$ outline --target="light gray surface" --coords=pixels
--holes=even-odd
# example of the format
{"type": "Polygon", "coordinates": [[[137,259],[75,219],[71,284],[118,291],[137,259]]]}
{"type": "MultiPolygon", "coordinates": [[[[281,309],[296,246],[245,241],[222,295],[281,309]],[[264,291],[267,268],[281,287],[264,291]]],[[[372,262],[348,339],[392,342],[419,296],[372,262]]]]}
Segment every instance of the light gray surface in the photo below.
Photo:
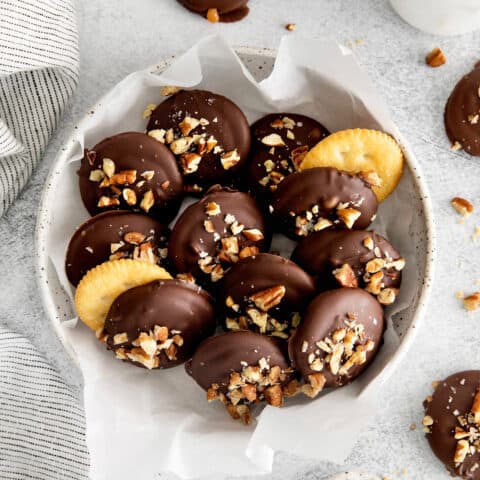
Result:
{"type": "Polygon", "coordinates": [[[480,160],[450,151],[443,129],[442,114],[445,101],[456,80],[480,58],[480,32],[452,38],[433,37],[412,29],[395,16],[385,0],[251,0],[252,13],[245,21],[232,25],[211,25],[199,17],[186,12],[172,0],[83,0],[78,2],[82,68],[80,85],[71,108],[51,144],[44,160],[24,192],[0,223],[0,321],[30,338],[73,386],[80,387],[80,375],[70,364],[43,313],[34,278],[34,254],[33,235],[37,206],[46,175],[58,149],[69,134],[75,123],[96,99],[129,73],[170,55],[182,52],[202,37],[212,32],[221,32],[234,45],[251,45],[275,48],[285,31],[283,25],[289,22],[298,23],[296,35],[318,38],[327,36],[344,43],[350,40],[355,44],[355,52],[391,108],[398,126],[409,141],[423,168],[432,196],[437,223],[438,259],[435,288],[426,317],[413,347],[382,392],[381,409],[371,426],[366,430],[344,466],[330,465],[279,454],[271,479],[320,479],[327,475],[350,467],[375,472],[392,478],[421,480],[449,478],[429,450],[420,428],[410,432],[409,425],[422,419],[421,401],[431,390],[430,383],[457,370],[480,367],[480,352],[476,335],[480,313],[469,316],[460,307],[453,293],[458,290],[473,291],[480,276],[480,244],[474,245],[470,238],[475,225],[480,225],[479,188],[480,160]],[[460,224],[448,201],[457,194],[472,199],[478,210],[464,225],[460,224]],[[440,44],[447,55],[448,63],[439,69],[430,69],[423,64],[424,53],[440,44]],[[357,38],[364,40],[360,46],[354,43],[357,38]]]}

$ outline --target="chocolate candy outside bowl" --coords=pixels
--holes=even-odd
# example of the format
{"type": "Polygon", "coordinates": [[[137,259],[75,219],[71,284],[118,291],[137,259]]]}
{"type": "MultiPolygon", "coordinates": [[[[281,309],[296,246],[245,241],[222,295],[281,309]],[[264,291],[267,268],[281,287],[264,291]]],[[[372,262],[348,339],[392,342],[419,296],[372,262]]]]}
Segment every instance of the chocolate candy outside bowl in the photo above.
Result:
{"type": "Polygon", "coordinates": [[[177,1],[188,9],[194,12],[202,15],[206,15],[209,21],[215,22],[219,21],[229,23],[241,20],[249,13],[248,0],[179,0],[177,1]]]}

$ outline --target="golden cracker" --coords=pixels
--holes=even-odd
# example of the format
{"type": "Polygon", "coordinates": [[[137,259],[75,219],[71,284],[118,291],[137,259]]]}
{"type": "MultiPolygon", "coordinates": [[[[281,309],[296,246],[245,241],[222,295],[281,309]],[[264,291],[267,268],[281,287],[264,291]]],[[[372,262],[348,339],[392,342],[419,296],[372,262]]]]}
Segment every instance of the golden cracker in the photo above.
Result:
{"type": "Polygon", "coordinates": [[[87,272],[78,285],[75,294],[75,304],[78,316],[88,327],[95,331],[103,329],[106,316],[114,300],[121,294],[131,288],[149,283],[155,280],[172,278],[166,270],[156,265],[141,261],[129,259],[119,259],[105,262],[87,272]]]}
{"type": "Polygon", "coordinates": [[[404,159],[402,151],[397,142],[389,135],[380,131],[365,129],[349,129],[336,132],[326,137],[309,151],[300,165],[299,170],[303,170],[318,167],[333,167],[351,173],[376,172],[381,180],[381,184],[372,188],[380,202],[389,196],[396,187],[402,175],[404,159]]]}

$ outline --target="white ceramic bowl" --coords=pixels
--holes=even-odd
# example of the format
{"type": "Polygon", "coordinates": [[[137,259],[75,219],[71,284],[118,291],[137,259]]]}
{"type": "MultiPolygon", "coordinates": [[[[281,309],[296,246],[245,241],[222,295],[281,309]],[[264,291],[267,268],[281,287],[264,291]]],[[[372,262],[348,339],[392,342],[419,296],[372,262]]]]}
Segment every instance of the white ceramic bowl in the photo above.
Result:
{"type": "MultiPolygon", "coordinates": [[[[410,171],[413,184],[413,196],[412,201],[413,219],[410,235],[416,247],[415,254],[418,271],[417,286],[413,300],[407,309],[394,316],[394,326],[401,339],[401,343],[381,375],[383,381],[390,375],[398,362],[407,351],[415,335],[416,327],[424,312],[432,283],[434,259],[434,228],[429,197],[418,163],[406,142],[401,139],[406,161],[406,168],[410,171]]],[[[51,205],[58,200],[56,196],[61,167],[70,156],[74,144],[72,135],[59,154],[49,174],[40,204],[36,230],[37,274],[41,297],[48,317],[68,353],[76,362],[76,355],[61,326],[61,321],[75,317],[69,298],[59,283],[55,270],[50,262],[47,249],[47,236],[53,221],[51,214],[51,205]]],[[[269,75],[273,67],[276,53],[272,50],[247,47],[239,47],[236,51],[256,80],[261,80],[269,75]]],[[[152,72],[160,72],[170,65],[173,59],[171,58],[151,67],[152,72]]]]}

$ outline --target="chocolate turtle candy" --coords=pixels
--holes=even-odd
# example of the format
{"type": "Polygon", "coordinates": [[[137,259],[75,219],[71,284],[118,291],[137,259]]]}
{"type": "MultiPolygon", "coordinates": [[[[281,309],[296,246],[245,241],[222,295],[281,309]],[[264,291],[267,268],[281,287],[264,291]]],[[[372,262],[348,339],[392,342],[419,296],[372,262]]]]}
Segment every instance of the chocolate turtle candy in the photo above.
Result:
{"type": "Polygon", "coordinates": [[[276,229],[293,239],[299,240],[313,233],[330,228],[341,229],[363,229],[369,226],[375,216],[378,205],[377,199],[369,184],[359,176],[340,171],[330,167],[318,167],[291,174],[279,186],[273,195],[270,210],[274,219],[276,229]]]}
{"type": "Polygon", "coordinates": [[[129,289],[115,299],[106,317],[104,328],[100,338],[119,359],[150,369],[169,368],[182,363],[189,359],[201,341],[213,334],[216,324],[211,296],[197,286],[177,280],[159,280],[144,285],[129,289]]]}
{"type": "Polygon", "coordinates": [[[174,157],[168,148],[146,134],[137,132],[126,132],[104,139],[91,149],[87,149],[78,172],[80,191],[83,202],[89,213],[93,215],[109,210],[125,209],[148,214],[158,219],[163,223],[167,223],[177,214],[183,195],[183,182],[174,157]]]}

